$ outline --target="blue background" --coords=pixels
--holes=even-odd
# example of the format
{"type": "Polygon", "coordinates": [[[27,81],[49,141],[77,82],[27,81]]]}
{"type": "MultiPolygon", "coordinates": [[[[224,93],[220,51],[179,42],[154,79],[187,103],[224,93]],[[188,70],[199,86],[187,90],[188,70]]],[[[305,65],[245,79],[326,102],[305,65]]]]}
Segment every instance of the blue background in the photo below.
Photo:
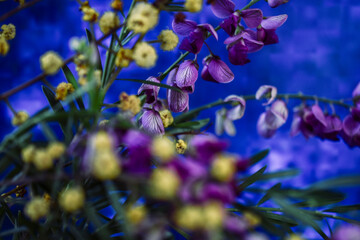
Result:
{"type": "MultiPolygon", "coordinates": [[[[227,53],[223,42],[227,36],[223,31],[219,31],[219,42],[212,37],[207,40],[215,54],[219,55],[231,68],[236,76],[232,83],[221,85],[198,79],[195,92],[190,98],[190,109],[232,94],[254,94],[260,85],[267,84],[276,86],[281,93],[295,93],[300,92],[333,98],[351,98],[352,91],[360,79],[360,2],[356,0],[333,0],[299,1],[294,0],[275,9],[269,8],[266,2],[262,1],[254,6],[262,9],[265,16],[276,15],[285,13],[289,15],[288,21],[277,32],[281,42],[276,45],[265,46],[260,52],[250,54],[251,63],[244,66],[231,66],[227,58],[227,53]]],[[[360,152],[358,148],[350,149],[342,142],[322,141],[316,138],[305,140],[303,136],[289,137],[292,114],[287,122],[271,140],[262,139],[256,132],[256,122],[264,107],[258,102],[249,102],[244,118],[236,122],[237,132],[236,137],[223,137],[231,140],[231,149],[246,156],[260,149],[270,148],[271,152],[267,160],[269,170],[276,170],[293,167],[303,170],[300,176],[291,181],[291,184],[302,187],[316,180],[347,174],[355,174],[359,172],[360,152]]],[[[0,91],[4,92],[26,81],[40,73],[39,57],[48,50],[58,51],[65,59],[73,54],[69,51],[68,40],[74,36],[83,36],[87,24],[82,22],[77,1],[43,1],[7,19],[4,23],[14,23],[17,28],[17,37],[10,42],[11,48],[8,56],[0,58],[0,91]]],[[[32,114],[48,104],[41,91],[40,82],[9,98],[15,110],[25,110],[32,114]]],[[[135,65],[123,70],[120,77],[143,79],[163,71],[179,56],[179,52],[159,52],[159,58],[157,66],[149,70],[138,71],[135,65]]],[[[111,89],[106,99],[107,103],[117,101],[119,93],[124,90],[131,93],[137,93],[136,83],[116,82],[111,89]]],[[[0,107],[2,116],[0,133],[2,137],[13,130],[11,123],[12,114],[2,101],[0,107]]],[[[171,28],[172,13],[161,13],[161,22],[154,32],[147,35],[146,40],[156,39],[156,33],[165,28],[171,28]]],[[[209,7],[205,7],[204,14],[190,17],[200,23],[208,22],[217,27],[221,20],[213,16],[209,7]]],[[[101,13],[109,9],[109,0],[90,0],[90,4],[101,13]]],[[[17,6],[13,1],[0,2],[0,15],[17,6]]],[[[66,79],[60,73],[47,79],[55,86],[66,79]]],[[[352,189],[350,203],[360,200],[360,189],[352,189]]],[[[208,53],[205,46],[197,58],[201,68],[201,61],[208,53]]],[[[214,110],[209,110],[200,116],[214,118],[214,110]]],[[[296,100],[289,100],[289,110],[301,102],[296,100]]],[[[336,107],[338,115],[345,116],[348,111],[336,107]]],[[[246,0],[235,1],[239,7],[245,6],[246,0]]],[[[97,39],[101,36],[100,31],[96,29],[97,39]]],[[[165,90],[161,90],[161,96],[165,97],[165,90]]],[[[126,0],[126,7],[131,2],[126,0]]],[[[324,109],[329,107],[323,104],[324,109]]]]}

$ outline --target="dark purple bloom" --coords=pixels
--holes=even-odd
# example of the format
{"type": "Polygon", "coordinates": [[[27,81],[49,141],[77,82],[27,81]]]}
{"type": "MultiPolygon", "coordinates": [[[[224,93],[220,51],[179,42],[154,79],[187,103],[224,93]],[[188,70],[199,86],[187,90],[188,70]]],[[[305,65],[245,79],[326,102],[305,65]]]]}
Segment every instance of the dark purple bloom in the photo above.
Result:
{"type": "Polygon", "coordinates": [[[354,100],[354,102],[360,110],[360,83],[358,83],[352,94],[352,96],[354,100]]]}
{"type": "Polygon", "coordinates": [[[228,0],[213,0],[209,3],[211,3],[211,8],[215,16],[219,18],[225,18],[229,16],[233,13],[235,9],[235,5],[232,1],[228,0]]]}
{"type": "Polygon", "coordinates": [[[268,105],[274,101],[276,97],[277,93],[277,88],[273,86],[267,85],[262,85],[257,91],[255,96],[257,100],[263,99],[265,98],[269,100],[265,103],[262,104],[264,105],[268,105]]]}
{"type": "Polygon", "coordinates": [[[262,136],[266,138],[269,138],[273,136],[278,128],[282,126],[286,121],[288,116],[288,110],[284,101],[280,100],[276,100],[266,112],[261,114],[257,123],[257,127],[258,133],[262,136]]]}
{"type": "Polygon", "coordinates": [[[187,92],[192,93],[194,89],[194,85],[196,81],[198,78],[198,69],[199,67],[197,63],[191,60],[186,60],[182,63],[181,63],[176,73],[175,82],[178,87],[183,90],[187,92]]]}
{"type": "Polygon", "coordinates": [[[210,55],[203,60],[204,67],[201,73],[202,78],[205,80],[213,82],[222,83],[228,83],[234,80],[234,76],[233,72],[230,69],[219,57],[210,55]]]}
{"type": "Polygon", "coordinates": [[[346,117],[343,121],[343,128],[341,132],[341,136],[346,143],[351,147],[360,146],[360,120],[358,114],[359,112],[356,110],[352,110],[352,113],[346,117]]]}
{"type": "Polygon", "coordinates": [[[189,20],[185,19],[185,15],[178,13],[175,17],[172,23],[173,30],[178,34],[187,37],[180,43],[179,49],[191,52],[191,53],[198,54],[200,51],[207,37],[208,31],[218,40],[218,36],[214,28],[209,24],[199,24],[199,26],[196,22],[189,20]]]}
{"type": "Polygon", "coordinates": [[[241,11],[240,15],[244,20],[245,24],[250,28],[256,28],[262,23],[263,19],[263,15],[261,10],[259,9],[249,9],[241,11]]]}
{"type": "Polygon", "coordinates": [[[167,164],[167,168],[174,170],[181,178],[183,182],[190,181],[194,180],[195,179],[203,178],[207,176],[207,167],[200,163],[190,158],[186,158],[188,159],[177,159],[167,164]]]}
{"type": "Polygon", "coordinates": [[[287,3],[289,0],[268,0],[268,3],[270,7],[274,8],[279,6],[280,5],[287,3]]]}
{"type": "Polygon", "coordinates": [[[141,117],[141,123],[144,130],[148,133],[152,135],[161,135],[165,133],[164,125],[163,124],[162,120],[158,111],[154,109],[144,108],[144,112],[141,117]]]}
{"type": "MultiPolygon", "coordinates": [[[[145,93],[146,95],[146,103],[151,104],[157,101],[158,91],[159,93],[160,87],[158,86],[147,84],[142,84],[138,91],[138,94],[145,93]]],[[[149,77],[146,81],[154,82],[156,83],[160,83],[160,80],[154,77],[149,77]]]]}
{"type": "Polygon", "coordinates": [[[195,149],[197,162],[198,161],[207,165],[212,161],[214,156],[219,153],[223,151],[228,148],[228,143],[224,141],[217,139],[215,136],[211,135],[196,135],[191,140],[189,145],[193,147],[195,149]]]}
{"type": "Polygon", "coordinates": [[[240,15],[238,12],[234,12],[234,13],[230,15],[230,16],[220,23],[220,27],[230,36],[232,36],[234,35],[236,30],[239,25],[240,19],[240,15]]]}
{"type": "Polygon", "coordinates": [[[267,18],[263,20],[262,21],[260,25],[257,29],[257,40],[263,42],[265,46],[266,45],[275,44],[279,42],[279,41],[278,37],[276,33],[276,29],[283,25],[286,21],[288,17],[286,14],[282,14],[284,15],[272,16],[267,18]]]}
{"type": "MultiPolygon", "coordinates": [[[[179,92],[171,89],[167,89],[167,98],[169,109],[173,112],[181,112],[186,111],[189,107],[189,98],[188,93],[187,93],[183,91],[179,92]]],[[[167,84],[171,86],[176,87],[180,89],[176,84],[176,76],[178,69],[178,67],[174,67],[176,68],[172,69],[168,76],[167,80],[167,84]]]]}

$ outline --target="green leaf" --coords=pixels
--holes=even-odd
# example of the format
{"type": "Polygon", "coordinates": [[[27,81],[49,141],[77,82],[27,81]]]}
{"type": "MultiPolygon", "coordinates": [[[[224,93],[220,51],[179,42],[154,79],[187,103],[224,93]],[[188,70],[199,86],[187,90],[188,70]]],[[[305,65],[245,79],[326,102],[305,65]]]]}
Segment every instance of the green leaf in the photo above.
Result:
{"type": "MultiPolygon", "coordinates": [[[[64,74],[67,81],[72,84],[75,90],[79,89],[78,83],[77,82],[74,76],[71,71],[67,66],[68,65],[64,65],[62,68],[62,70],[64,74]]],[[[80,109],[85,110],[85,106],[81,97],[79,97],[75,99],[80,109]]]]}
{"type": "Polygon", "coordinates": [[[295,206],[302,207],[317,207],[324,206],[340,202],[344,200],[345,198],[345,194],[337,192],[326,190],[318,190],[314,191],[304,191],[303,196],[302,194],[301,198],[306,200],[305,201],[294,204],[295,206]]]}
{"type": "Polygon", "coordinates": [[[330,208],[322,211],[324,212],[328,212],[341,213],[353,211],[359,211],[360,209],[360,204],[355,204],[357,205],[349,205],[339,206],[331,208],[330,208]]]}
{"type": "Polygon", "coordinates": [[[209,118],[205,119],[202,119],[202,120],[186,122],[177,124],[174,124],[175,129],[176,128],[180,128],[195,129],[200,129],[208,124],[210,120],[209,118]]]}
{"type": "Polygon", "coordinates": [[[271,195],[273,192],[278,190],[281,189],[281,183],[278,183],[276,184],[268,190],[266,194],[260,199],[256,206],[260,206],[263,203],[267,201],[271,198],[271,195]]]}
{"type": "Polygon", "coordinates": [[[145,80],[135,79],[131,79],[123,78],[125,79],[121,78],[123,79],[117,79],[115,80],[127,81],[140,83],[150,85],[158,86],[164,88],[169,89],[182,93],[181,89],[165,84],[149,81],[145,80]]]}
{"type": "Polygon", "coordinates": [[[267,167],[268,166],[265,166],[250,176],[245,179],[238,187],[239,190],[243,190],[254,183],[259,180],[265,171],[267,167]]]}
{"type": "Polygon", "coordinates": [[[330,189],[346,187],[359,186],[360,184],[360,176],[358,175],[354,175],[356,176],[344,176],[330,179],[318,182],[310,186],[309,189],[330,189]]]}
{"type": "Polygon", "coordinates": [[[284,170],[275,172],[267,173],[262,176],[261,175],[261,180],[268,180],[273,179],[290,177],[295,176],[299,174],[299,170],[297,169],[291,169],[287,170],[284,170]]]}
{"type": "Polygon", "coordinates": [[[101,58],[99,50],[96,43],[96,40],[92,34],[88,29],[86,29],[86,33],[89,44],[93,44],[93,45],[96,50],[97,60],[97,64],[96,69],[103,71],[101,62],[101,58]]]}
{"type": "Polygon", "coordinates": [[[19,227],[12,229],[4,231],[0,233],[0,237],[2,237],[10,235],[21,232],[28,231],[27,227],[22,226],[20,227],[19,227]]]}
{"type": "Polygon", "coordinates": [[[268,155],[270,150],[268,149],[264,149],[266,150],[261,151],[250,157],[250,164],[251,166],[254,165],[262,160],[268,155]]]}
{"type": "Polygon", "coordinates": [[[262,215],[266,218],[272,222],[279,224],[284,224],[284,223],[293,227],[298,225],[298,223],[292,219],[283,215],[273,213],[269,212],[263,212],[262,215]]]}

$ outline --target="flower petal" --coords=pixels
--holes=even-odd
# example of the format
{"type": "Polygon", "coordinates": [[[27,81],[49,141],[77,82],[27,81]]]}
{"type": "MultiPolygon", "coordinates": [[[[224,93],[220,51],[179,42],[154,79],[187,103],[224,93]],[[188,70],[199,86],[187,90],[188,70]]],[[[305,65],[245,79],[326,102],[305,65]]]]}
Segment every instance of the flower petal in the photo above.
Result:
{"type": "Polygon", "coordinates": [[[239,23],[240,18],[236,12],[230,16],[224,20],[224,21],[220,23],[220,27],[230,36],[233,36],[235,33],[237,27],[239,23]]]}
{"type": "Polygon", "coordinates": [[[218,35],[216,31],[212,25],[206,23],[204,24],[199,24],[198,27],[201,28],[205,29],[206,31],[210,32],[210,34],[214,36],[217,41],[218,39],[218,35]]]}
{"type": "MultiPolygon", "coordinates": [[[[147,97],[146,98],[146,103],[152,104],[153,103],[157,100],[158,93],[160,89],[160,87],[158,86],[147,84],[142,84],[138,91],[138,94],[145,93],[147,97]]],[[[145,81],[160,83],[160,80],[154,77],[150,77],[145,81]]]]}
{"type": "Polygon", "coordinates": [[[234,80],[234,75],[233,73],[227,65],[223,61],[215,57],[210,60],[208,70],[209,68],[209,73],[216,82],[221,83],[228,83],[234,80]]]}
{"type": "Polygon", "coordinates": [[[276,129],[269,129],[265,121],[266,115],[266,113],[262,113],[259,117],[257,124],[257,130],[259,134],[260,135],[265,138],[270,138],[276,133],[276,129]]]}
{"type": "Polygon", "coordinates": [[[259,9],[249,9],[241,11],[241,18],[242,16],[246,24],[249,28],[254,28],[258,27],[261,23],[263,19],[263,14],[261,10],[259,9]]]}
{"type": "Polygon", "coordinates": [[[276,97],[277,93],[277,88],[273,86],[269,85],[262,85],[257,91],[255,96],[257,100],[263,99],[265,98],[269,100],[265,103],[262,104],[264,105],[268,105],[274,101],[276,97]]]}
{"type": "Polygon", "coordinates": [[[265,123],[269,129],[277,129],[283,125],[286,121],[288,116],[288,110],[284,101],[280,100],[278,100],[274,102],[271,107],[270,110],[266,111],[265,119],[265,123]]]}
{"type": "Polygon", "coordinates": [[[287,3],[289,0],[268,0],[268,3],[270,7],[274,8],[279,6],[279,5],[287,3]]]}
{"type": "Polygon", "coordinates": [[[211,8],[215,16],[219,18],[225,18],[234,12],[235,6],[235,5],[232,1],[228,0],[215,0],[211,2],[211,8]]]}
{"type": "Polygon", "coordinates": [[[235,104],[235,106],[228,110],[227,113],[227,118],[232,120],[233,121],[237,120],[242,118],[245,112],[246,107],[246,103],[245,99],[239,96],[235,95],[230,95],[224,99],[224,102],[231,102],[235,104]]]}
{"type": "Polygon", "coordinates": [[[172,27],[175,33],[179,34],[180,35],[187,36],[196,29],[197,25],[197,23],[193,21],[185,19],[183,19],[179,20],[175,17],[172,23],[172,27]]]}
{"type": "Polygon", "coordinates": [[[182,41],[179,47],[179,49],[183,50],[188,51],[194,54],[198,54],[200,51],[203,45],[205,40],[204,37],[204,33],[201,31],[193,31],[195,32],[191,32],[189,36],[182,41]]]}
{"type": "Polygon", "coordinates": [[[276,29],[283,25],[286,21],[288,17],[288,15],[286,14],[281,14],[283,15],[274,16],[268,17],[270,18],[265,19],[261,22],[261,26],[265,29],[276,29]]]}
{"type": "Polygon", "coordinates": [[[185,60],[184,62],[180,64],[179,68],[176,75],[176,85],[181,88],[186,87],[193,86],[198,78],[198,67],[196,63],[194,61],[190,60],[185,60]]]}
{"type": "Polygon", "coordinates": [[[183,92],[179,92],[174,90],[168,89],[167,92],[167,97],[169,108],[172,112],[182,112],[186,110],[189,106],[189,97],[187,93],[183,92]]]}
{"type": "Polygon", "coordinates": [[[238,43],[233,45],[228,48],[229,55],[229,59],[232,64],[237,65],[244,65],[250,62],[251,61],[247,58],[247,54],[248,48],[240,42],[238,43]]]}
{"type": "Polygon", "coordinates": [[[161,135],[165,133],[164,127],[159,113],[157,111],[150,109],[146,109],[141,117],[141,121],[143,129],[150,134],[155,135],[161,135]]]}

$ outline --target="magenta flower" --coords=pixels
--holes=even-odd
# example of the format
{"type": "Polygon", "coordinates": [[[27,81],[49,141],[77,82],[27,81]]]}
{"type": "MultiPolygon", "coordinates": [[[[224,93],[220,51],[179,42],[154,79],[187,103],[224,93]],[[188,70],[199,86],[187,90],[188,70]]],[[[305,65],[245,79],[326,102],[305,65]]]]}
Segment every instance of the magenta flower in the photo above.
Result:
{"type": "Polygon", "coordinates": [[[180,13],[175,16],[172,25],[174,32],[180,35],[186,36],[180,44],[179,49],[191,52],[191,53],[198,54],[200,51],[207,37],[209,31],[218,41],[218,36],[214,28],[209,24],[198,24],[193,21],[185,19],[185,15],[180,13]]]}
{"type": "Polygon", "coordinates": [[[157,108],[150,109],[152,108],[144,108],[144,112],[141,117],[141,124],[144,131],[152,135],[163,135],[165,132],[164,126],[161,118],[159,112],[155,109],[157,108]]]}
{"type": "Polygon", "coordinates": [[[353,108],[350,115],[347,116],[343,121],[343,128],[340,134],[343,139],[347,144],[347,145],[351,147],[360,146],[360,109],[354,108],[353,108]]]}
{"type": "Polygon", "coordinates": [[[211,55],[203,59],[203,63],[204,67],[201,73],[201,77],[205,80],[213,82],[222,83],[228,83],[234,80],[234,75],[233,73],[230,69],[218,56],[213,56],[211,55]]]}
{"type": "MultiPolygon", "coordinates": [[[[158,91],[159,93],[160,87],[158,86],[147,84],[142,84],[138,91],[138,95],[142,94],[140,93],[145,93],[146,97],[146,103],[151,104],[157,101],[158,91]]],[[[156,83],[160,83],[160,80],[157,78],[153,77],[149,77],[146,81],[154,82],[156,83]]]]}
{"type": "Polygon", "coordinates": [[[257,40],[256,39],[256,35],[254,31],[250,30],[244,30],[243,32],[239,34],[232,37],[227,38],[223,43],[227,44],[227,49],[229,53],[229,59],[232,64],[237,65],[244,65],[250,62],[250,61],[247,57],[247,53],[252,53],[258,51],[263,47],[264,43],[257,40]]]}
{"type": "Polygon", "coordinates": [[[274,44],[280,42],[276,33],[276,29],[283,25],[286,21],[288,17],[286,14],[282,14],[284,15],[272,16],[267,18],[263,20],[262,21],[260,25],[257,29],[257,40],[263,42],[265,46],[266,45],[274,44]]]}
{"type": "Polygon", "coordinates": [[[289,0],[268,0],[268,3],[270,7],[274,8],[279,6],[280,5],[287,3],[289,0]]]}
{"type": "MultiPolygon", "coordinates": [[[[183,91],[179,92],[171,89],[167,89],[167,98],[169,109],[173,112],[182,112],[188,110],[189,106],[189,94],[183,91]]],[[[176,68],[172,69],[168,76],[167,80],[167,84],[173,87],[176,87],[180,89],[176,84],[176,76],[178,71],[178,67],[174,67],[176,68]]]]}
{"type": "Polygon", "coordinates": [[[288,110],[284,101],[280,100],[276,100],[267,111],[261,114],[259,118],[257,123],[257,127],[258,133],[262,136],[266,138],[270,138],[271,137],[275,134],[277,129],[281,127],[286,121],[288,117],[288,110]]]}
{"type": "Polygon", "coordinates": [[[182,63],[181,63],[177,71],[176,76],[175,82],[177,86],[181,89],[186,92],[191,93],[194,91],[194,85],[198,78],[198,69],[199,67],[197,63],[191,60],[186,60],[182,63]]]}
{"type": "Polygon", "coordinates": [[[195,135],[191,140],[189,145],[193,147],[194,147],[197,161],[203,164],[208,165],[216,154],[218,154],[224,151],[228,147],[228,143],[219,139],[212,135],[195,135]]]}
{"type": "Polygon", "coordinates": [[[220,23],[220,27],[230,36],[232,36],[234,35],[236,30],[239,25],[240,21],[240,14],[237,12],[235,12],[232,14],[227,18],[220,23]]]}

